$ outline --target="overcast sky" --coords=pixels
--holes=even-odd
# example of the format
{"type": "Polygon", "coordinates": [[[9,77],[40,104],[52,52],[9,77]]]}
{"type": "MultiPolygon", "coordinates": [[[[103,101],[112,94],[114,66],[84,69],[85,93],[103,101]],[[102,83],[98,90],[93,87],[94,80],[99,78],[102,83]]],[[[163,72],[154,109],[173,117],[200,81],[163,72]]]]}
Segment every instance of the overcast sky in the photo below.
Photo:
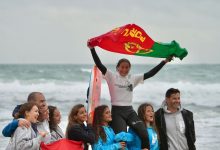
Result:
{"type": "MultiPolygon", "coordinates": [[[[194,63],[220,63],[220,1],[218,0],[134,0],[42,0],[0,0],[0,64],[5,63],[16,63],[20,64],[27,63],[57,63],[80,64],[88,64],[93,63],[89,50],[86,45],[87,39],[100,35],[107,32],[116,27],[130,23],[134,23],[142,27],[153,40],[163,42],[168,42],[175,40],[180,43],[181,47],[188,48],[189,55],[180,62],[177,58],[173,63],[185,64],[194,63]]],[[[97,48],[97,52],[103,63],[111,63],[115,64],[119,58],[126,57],[130,59],[132,63],[157,63],[161,60],[157,58],[130,56],[108,52],[97,48]]]]}

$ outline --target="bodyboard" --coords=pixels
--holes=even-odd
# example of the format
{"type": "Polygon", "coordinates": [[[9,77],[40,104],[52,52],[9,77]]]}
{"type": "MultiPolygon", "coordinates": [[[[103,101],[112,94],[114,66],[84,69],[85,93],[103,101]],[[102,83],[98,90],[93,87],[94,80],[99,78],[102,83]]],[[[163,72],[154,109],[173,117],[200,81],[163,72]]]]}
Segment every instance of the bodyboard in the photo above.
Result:
{"type": "Polygon", "coordinates": [[[92,69],[91,74],[89,86],[88,93],[88,105],[87,109],[88,115],[93,117],[94,115],[94,111],[97,106],[99,106],[100,102],[101,89],[102,75],[101,71],[99,70],[97,66],[94,66],[92,69]]]}

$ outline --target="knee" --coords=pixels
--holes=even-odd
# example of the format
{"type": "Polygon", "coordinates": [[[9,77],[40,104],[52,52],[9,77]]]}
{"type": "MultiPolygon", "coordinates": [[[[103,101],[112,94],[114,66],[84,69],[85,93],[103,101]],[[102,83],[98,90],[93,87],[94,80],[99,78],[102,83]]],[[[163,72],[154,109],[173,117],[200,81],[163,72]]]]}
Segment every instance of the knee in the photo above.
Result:
{"type": "Polygon", "coordinates": [[[122,132],[122,131],[127,132],[127,125],[121,122],[122,123],[112,122],[111,121],[110,125],[113,130],[114,130],[115,134],[122,132]]]}
{"type": "Polygon", "coordinates": [[[135,132],[136,132],[141,139],[146,139],[147,137],[147,133],[146,128],[143,123],[144,122],[139,122],[135,124],[131,127],[135,132]]]}

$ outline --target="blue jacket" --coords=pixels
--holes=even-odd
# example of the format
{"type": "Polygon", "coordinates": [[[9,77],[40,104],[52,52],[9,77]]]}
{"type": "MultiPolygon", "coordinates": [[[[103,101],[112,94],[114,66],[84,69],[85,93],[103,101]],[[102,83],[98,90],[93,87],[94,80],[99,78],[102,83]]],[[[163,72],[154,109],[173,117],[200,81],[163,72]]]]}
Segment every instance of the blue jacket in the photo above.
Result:
{"type": "MultiPolygon", "coordinates": [[[[157,134],[153,128],[151,127],[147,127],[146,130],[147,133],[148,131],[148,135],[150,146],[150,150],[159,150],[159,144],[157,136],[157,134]]],[[[133,141],[129,142],[128,142],[127,146],[129,150],[141,150],[141,141],[138,135],[137,135],[130,127],[128,132],[133,135],[133,141]]]]}
{"type": "Polygon", "coordinates": [[[8,137],[12,137],[10,136],[14,133],[18,126],[18,122],[20,122],[16,119],[15,119],[5,127],[4,128],[2,131],[3,136],[8,137]]]}
{"type": "Polygon", "coordinates": [[[117,150],[121,149],[121,146],[119,142],[122,141],[129,141],[133,140],[133,136],[131,134],[123,132],[119,133],[116,136],[112,128],[108,126],[102,126],[104,129],[106,136],[106,142],[105,142],[99,137],[98,141],[94,144],[92,145],[92,149],[95,150],[117,150]]]}
{"type": "MultiPolygon", "coordinates": [[[[3,136],[8,137],[12,137],[10,136],[14,133],[18,126],[19,121],[15,119],[5,127],[2,131],[3,136]]],[[[12,113],[12,116],[15,117],[15,114],[18,113],[21,106],[22,105],[17,105],[14,109],[12,113]]]]}

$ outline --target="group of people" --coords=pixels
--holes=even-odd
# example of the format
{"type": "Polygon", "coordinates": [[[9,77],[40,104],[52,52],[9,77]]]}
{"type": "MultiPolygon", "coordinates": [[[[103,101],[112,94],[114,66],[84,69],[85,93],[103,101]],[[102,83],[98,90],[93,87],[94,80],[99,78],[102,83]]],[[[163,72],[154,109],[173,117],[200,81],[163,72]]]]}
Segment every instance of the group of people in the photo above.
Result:
{"type": "Polygon", "coordinates": [[[87,115],[86,109],[84,105],[80,104],[74,105],[69,114],[65,137],[64,134],[59,126],[61,116],[59,110],[54,106],[48,106],[43,94],[39,92],[33,92],[28,96],[27,103],[17,106],[13,112],[14,120],[3,129],[3,135],[11,138],[6,150],[23,149],[39,149],[41,142],[50,143],[65,138],[76,141],[82,141],[84,149],[88,149],[88,144],[92,144],[92,149],[97,150],[116,150],[120,149],[139,150],[195,150],[195,134],[193,117],[193,113],[181,107],[180,98],[180,90],[173,88],[168,89],[165,95],[165,99],[162,104],[162,107],[154,113],[154,110],[152,105],[148,103],[144,103],[139,106],[137,112],[132,108],[133,89],[140,83],[156,74],[164,65],[172,60],[172,56],[166,59],[149,71],[141,75],[130,75],[129,73],[131,65],[128,59],[120,59],[116,67],[117,73],[114,73],[105,67],[100,60],[95,50],[95,48],[90,46],[89,40],[87,44],[91,51],[92,56],[96,65],[102,73],[107,82],[111,99],[111,109],[106,105],[102,105],[95,108],[93,119],[87,115]]]}

